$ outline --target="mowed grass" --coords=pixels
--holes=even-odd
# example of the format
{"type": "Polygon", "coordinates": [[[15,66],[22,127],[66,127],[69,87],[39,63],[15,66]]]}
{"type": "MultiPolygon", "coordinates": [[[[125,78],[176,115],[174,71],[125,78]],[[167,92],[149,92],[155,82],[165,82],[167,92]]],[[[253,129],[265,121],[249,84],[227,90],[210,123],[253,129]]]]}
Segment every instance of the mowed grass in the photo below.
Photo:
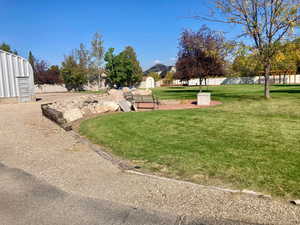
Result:
{"type": "MultiPolygon", "coordinates": [[[[213,99],[221,101],[225,104],[214,107],[201,109],[168,111],[158,111],[105,115],[85,121],[81,124],[80,132],[94,142],[104,146],[115,155],[131,160],[137,165],[148,171],[179,179],[191,181],[197,183],[236,188],[244,188],[259,191],[276,196],[291,197],[300,197],[300,86],[272,86],[272,100],[264,100],[263,95],[263,87],[256,85],[233,85],[229,86],[209,87],[212,94],[213,99]]],[[[163,88],[155,89],[154,93],[162,99],[194,99],[199,88],[163,88]]]]}

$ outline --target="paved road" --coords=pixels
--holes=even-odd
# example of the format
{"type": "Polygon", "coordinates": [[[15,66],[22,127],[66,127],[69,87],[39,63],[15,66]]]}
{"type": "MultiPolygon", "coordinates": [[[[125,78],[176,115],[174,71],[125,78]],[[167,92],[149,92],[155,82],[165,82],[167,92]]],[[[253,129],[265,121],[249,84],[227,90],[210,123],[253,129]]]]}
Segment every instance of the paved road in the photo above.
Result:
{"type": "Polygon", "coordinates": [[[84,225],[93,225],[134,224],[138,225],[143,224],[147,225],[154,224],[175,224],[176,219],[171,219],[165,215],[158,213],[150,213],[143,210],[114,204],[108,201],[76,196],[62,191],[57,188],[39,180],[22,170],[9,168],[0,163],[0,219],[0,225],[44,225],[49,224],[54,225],[84,225]]]}
{"type": "MultiPolygon", "coordinates": [[[[261,224],[300,224],[300,207],[296,207],[281,201],[264,199],[242,194],[226,192],[208,187],[175,181],[142,176],[127,173],[98,155],[86,145],[81,143],[72,135],[62,130],[41,115],[40,102],[35,103],[0,105],[0,162],[8,167],[1,167],[0,176],[0,225],[26,224],[25,219],[31,219],[38,222],[31,224],[47,224],[47,217],[59,224],[79,224],[94,224],[99,217],[109,219],[111,214],[116,219],[111,222],[116,224],[129,210],[131,218],[145,218],[153,212],[161,223],[157,222],[153,224],[163,224],[161,218],[174,222],[177,217],[172,215],[188,215],[189,221],[185,222],[191,224],[192,218],[201,218],[198,224],[239,224],[238,221],[261,224]],[[89,218],[87,223],[81,221],[89,218]],[[136,207],[140,210],[132,210],[136,207]],[[104,213],[110,210],[110,214],[104,213]],[[64,219],[69,222],[63,223],[64,219]],[[18,168],[18,170],[8,168],[18,168]]],[[[73,96],[68,94],[42,95],[43,102],[73,96]]]]}
{"type": "Polygon", "coordinates": [[[222,224],[226,225],[241,224],[250,224],[233,221],[185,218],[156,211],[148,211],[118,204],[109,201],[89,198],[69,194],[55,187],[37,179],[33,176],[19,169],[10,168],[0,163],[0,225],[84,225],[163,225],[182,225],[186,224],[195,225],[199,225],[222,224]]]}

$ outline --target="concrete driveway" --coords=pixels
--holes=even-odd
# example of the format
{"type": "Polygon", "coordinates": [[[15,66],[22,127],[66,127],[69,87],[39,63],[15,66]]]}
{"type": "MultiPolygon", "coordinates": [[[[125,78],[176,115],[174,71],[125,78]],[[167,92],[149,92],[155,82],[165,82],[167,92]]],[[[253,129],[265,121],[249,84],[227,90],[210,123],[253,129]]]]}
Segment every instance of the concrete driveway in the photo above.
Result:
{"type": "Polygon", "coordinates": [[[0,105],[0,162],[6,166],[1,166],[0,175],[0,224],[6,225],[17,224],[175,224],[178,217],[187,218],[186,222],[176,222],[183,224],[210,224],[300,224],[300,208],[278,200],[271,200],[248,195],[228,192],[208,187],[170,180],[131,174],[121,170],[110,162],[101,157],[71,134],[64,131],[41,115],[40,103],[68,97],[73,94],[49,94],[41,96],[43,101],[34,103],[0,105]],[[129,218],[124,221],[125,215],[130,214],[129,218]]]}

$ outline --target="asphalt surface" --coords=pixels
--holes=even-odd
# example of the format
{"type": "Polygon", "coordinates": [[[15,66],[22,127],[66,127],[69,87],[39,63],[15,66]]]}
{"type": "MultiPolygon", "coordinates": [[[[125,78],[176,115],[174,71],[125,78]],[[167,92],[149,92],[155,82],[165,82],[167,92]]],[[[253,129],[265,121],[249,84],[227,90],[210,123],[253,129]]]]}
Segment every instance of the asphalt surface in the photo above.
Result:
{"type": "Polygon", "coordinates": [[[45,182],[38,179],[32,175],[16,168],[10,168],[0,163],[0,225],[84,225],[140,225],[166,225],[170,224],[179,225],[190,224],[188,225],[233,224],[250,224],[233,221],[219,221],[202,218],[198,219],[176,216],[154,211],[148,211],[118,204],[107,201],[78,196],[67,193],[45,182]]]}

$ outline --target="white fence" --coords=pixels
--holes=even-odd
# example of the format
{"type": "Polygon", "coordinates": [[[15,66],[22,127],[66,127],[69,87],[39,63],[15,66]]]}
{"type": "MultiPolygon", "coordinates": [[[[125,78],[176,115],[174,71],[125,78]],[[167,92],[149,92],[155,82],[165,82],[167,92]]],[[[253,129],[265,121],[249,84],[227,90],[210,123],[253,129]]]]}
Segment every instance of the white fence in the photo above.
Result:
{"type": "MultiPolygon", "coordinates": [[[[264,77],[262,76],[257,76],[255,77],[229,77],[209,78],[207,80],[207,85],[221,85],[240,84],[263,84],[264,82],[264,77]]],[[[283,75],[279,76],[270,76],[270,83],[273,84],[300,84],[300,75],[283,75]]],[[[198,79],[192,79],[188,81],[188,86],[200,85],[200,80],[198,79]]],[[[186,82],[182,82],[179,80],[174,80],[172,85],[179,85],[186,84],[186,82]]]]}

